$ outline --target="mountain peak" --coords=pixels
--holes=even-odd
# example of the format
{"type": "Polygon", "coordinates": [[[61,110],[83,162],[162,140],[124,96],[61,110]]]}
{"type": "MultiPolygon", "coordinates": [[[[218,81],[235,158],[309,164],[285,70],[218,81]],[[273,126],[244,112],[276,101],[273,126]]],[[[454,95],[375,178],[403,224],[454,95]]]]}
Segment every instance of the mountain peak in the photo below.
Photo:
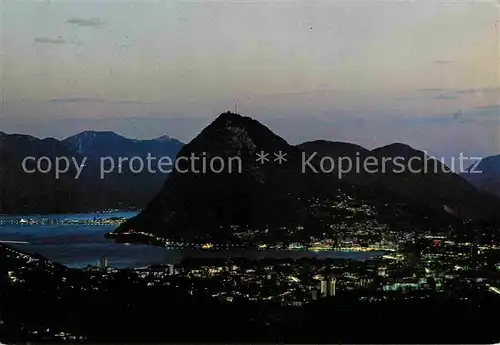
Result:
{"type": "Polygon", "coordinates": [[[236,119],[249,118],[244,116],[243,116],[240,114],[234,113],[230,111],[225,111],[227,112],[221,113],[218,117],[218,119],[222,119],[227,120],[236,119]]]}
{"type": "Polygon", "coordinates": [[[163,135],[153,140],[160,142],[165,142],[172,141],[173,139],[167,135],[163,135]]]}
{"type": "Polygon", "coordinates": [[[267,127],[254,119],[230,112],[221,114],[178,152],[177,158],[186,158],[170,175],[163,188],[140,215],[119,227],[115,233],[125,233],[131,229],[150,232],[162,236],[191,240],[202,238],[213,241],[217,239],[224,241],[233,237],[231,226],[252,227],[279,227],[296,222],[304,215],[305,210],[298,197],[298,186],[302,186],[303,176],[300,172],[300,151],[275,134],[267,127]],[[280,153],[286,157],[282,163],[261,165],[256,159],[261,151],[270,156],[280,153]],[[215,171],[212,165],[214,161],[224,162],[221,170],[215,171]],[[189,157],[197,157],[196,161],[189,157]]]}
{"type": "Polygon", "coordinates": [[[228,111],[221,114],[196,137],[188,144],[185,150],[192,150],[198,152],[214,150],[219,153],[223,152],[227,155],[230,151],[232,155],[248,154],[253,155],[256,149],[267,150],[273,152],[280,149],[289,148],[289,144],[285,140],[274,133],[267,127],[254,119],[228,111]]]}
{"type": "Polygon", "coordinates": [[[228,125],[242,125],[242,126],[251,124],[252,123],[258,123],[257,121],[249,117],[234,113],[230,111],[226,111],[228,112],[222,113],[214,120],[213,124],[223,124],[227,126],[228,125]]]}
{"type": "Polygon", "coordinates": [[[416,156],[414,155],[422,156],[423,152],[412,147],[406,144],[401,143],[397,142],[384,146],[373,149],[371,152],[375,154],[379,154],[387,156],[416,156]]]}
{"type": "Polygon", "coordinates": [[[402,149],[409,150],[407,149],[415,150],[410,146],[406,144],[398,142],[396,142],[383,146],[379,147],[373,150],[380,150],[385,149],[383,150],[390,149],[402,149]]]}
{"type": "Polygon", "coordinates": [[[75,135],[76,136],[95,137],[99,136],[104,137],[122,137],[122,136],[112,131],[99,131],[87,130],[75,135]]]}
{"type": "Polygon", "coordinates": [[[230,111],[221,114],[204,130],[209,130],[225,128],[225,129],[238,128],[247,131],[251,132],[256,131],[265,131],[267,135],[277,136],[272,131],[263,124],[256,120],[250,117],[234,113],[230,111]]]}

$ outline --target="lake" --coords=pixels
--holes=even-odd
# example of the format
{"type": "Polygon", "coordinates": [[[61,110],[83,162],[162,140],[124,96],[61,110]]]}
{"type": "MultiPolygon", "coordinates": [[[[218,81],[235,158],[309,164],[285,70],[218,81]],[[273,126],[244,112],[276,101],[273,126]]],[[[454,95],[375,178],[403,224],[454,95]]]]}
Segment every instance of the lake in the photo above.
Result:
{"type": "Polygon", "coordinates": [[[113,230],[117,225],[67,224],[11,224],[16,220],[24,219],[89,220],[116,217],[133,217],[136,212],[109,212],[105,213],[63,214],[52,215],[0,216],[0,234],[0,241],[17,241],[30,242],[26,244],[12,244],[12,246],[26,252],[38,253],[55,262],[63,264],[69,267],[80,268],[90,265],[97,265],[99,260],[103,256],[107,257],[109,266],[117,268],[133,268],[156,264],[169,264],[176,263],[187,257],[244,257],[256,259],[265,258],[290,258],[313,257],[320,259],[329,258],[347,258],[361,260],[366,260],[383,253],[381,252],[299,251],[293,250],[261,250],[235,249],[220,251],[206,251],[190,249],[171,249],[153,246],[116,243],[109,239],[104,238],[104,234],[113,230]]]}

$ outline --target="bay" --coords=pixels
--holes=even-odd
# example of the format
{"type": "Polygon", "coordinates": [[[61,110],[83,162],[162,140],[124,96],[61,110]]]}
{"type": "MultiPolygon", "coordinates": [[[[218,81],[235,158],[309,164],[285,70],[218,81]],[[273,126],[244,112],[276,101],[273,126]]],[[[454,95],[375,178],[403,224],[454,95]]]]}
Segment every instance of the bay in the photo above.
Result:
{"type": "Polygon", "coordinates": [[[330,258],[338,258],[362,260],[366,260],[383,253],[381,252],[309,251],[301,250],[267,250],[235,249],[215,251],[188,249],[172,249],[154,246],[117,243],[110,239],[105,238],[104,234],[113,230],[117,225],[89,224],[63,224],[65,220],[91,221],[91,220],[117,217],[122,218],[132,217],[137,213],[131,212],[107,212],[103,213],[59,214],[52,215],[0,216],[0,241],[29,242],[24,244],[17,243],[12,246],[26,252],[38,253],[52,261],[60,263],[72,268],[82,268],[88,265],[97,265],[102,256],[106,256],[109,266],[117,268],[136,268],[156,264],[174,264],[188,257],[205,258],[218,258],[245,257],[251,259],[274,258],[299,258],[308,257],[321,259],[330,258]],[[36,224],[18,224],[21,219],[37,220],[36,224]],[[51,224],[39,224],[41,220],[57,220],[63,223],[51,224]]]}

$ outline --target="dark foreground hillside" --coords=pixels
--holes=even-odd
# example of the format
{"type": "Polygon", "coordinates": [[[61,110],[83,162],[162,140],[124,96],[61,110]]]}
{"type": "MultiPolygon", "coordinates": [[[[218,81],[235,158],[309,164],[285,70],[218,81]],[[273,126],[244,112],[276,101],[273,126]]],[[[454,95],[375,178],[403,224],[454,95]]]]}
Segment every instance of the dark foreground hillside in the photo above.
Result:
{"type": "Polygon", "coordinates": [[[500,300],[498,296],[474,286],[450,289],[444,292],[435,292],[400,294],[396,292],[379,294],[376,301],[360,301],[356,292],[346,293],[312,302],[301,307],[288,307],[272,303],[259,303],[236,299],[231,303],[220,302],[211,297],[209,285],[205,286],[206,293],[189,294],[192,280],[174,276],[162,286],[149,284],[139,279],[136,272],[127,270],[110,273],[93,270],[70,270],[40,259],[22,259],[18,253],[6,247],[1,247],[0,298],[0,342],[55,341],[60,333],[73,340],[78,339],[91,343],[100,342],[155,342],[178,341],[201,342],[254,342],[335,343],[494,343],[500,339],[498,328],[500,300]]]}

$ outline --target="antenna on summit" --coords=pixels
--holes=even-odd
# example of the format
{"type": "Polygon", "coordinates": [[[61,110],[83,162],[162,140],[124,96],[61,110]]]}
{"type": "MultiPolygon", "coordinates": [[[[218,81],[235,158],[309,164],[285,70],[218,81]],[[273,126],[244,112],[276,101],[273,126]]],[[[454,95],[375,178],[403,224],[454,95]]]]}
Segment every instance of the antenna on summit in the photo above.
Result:
{"type": "Polygon", "coordinates": [[[234,107],[234,112],[236,115],[238,111],[237,108],[238,104],[239,103],[235,102],[234,107]]]}

